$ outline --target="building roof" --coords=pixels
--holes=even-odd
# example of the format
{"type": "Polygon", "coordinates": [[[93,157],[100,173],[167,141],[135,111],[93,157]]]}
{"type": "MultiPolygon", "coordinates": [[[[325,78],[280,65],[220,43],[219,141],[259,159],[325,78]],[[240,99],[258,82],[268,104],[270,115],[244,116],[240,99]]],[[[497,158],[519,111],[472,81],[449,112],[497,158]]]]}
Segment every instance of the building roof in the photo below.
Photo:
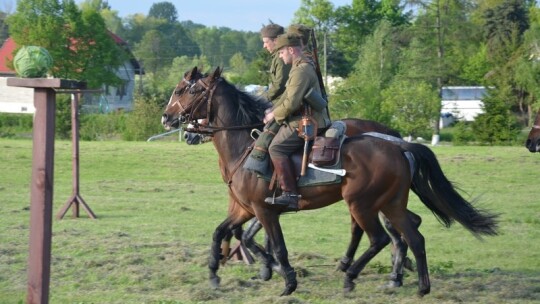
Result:
{"type": "MultiPolygon", "coordinates": [[[[13,60],[13,53],[17,46],[14,40],[10,36],[0,48],[0,75],[16,75],[15,71],[11,69],[7,66],[8,61],[13,60]]],[[[139,62],[135,58],[129,49],[127,43],[117,35],[109,31],[110,35],[116,43],[118,45],[125,51],[129,53],[130,61],[134,67],[135,74],[140,74],[145,72],[141,70],[139,62]]]]}
{"type": "Polygon", "coordinates": [[[16,49],[16,45],[12,38],[10,36],[9,39],[8,37],[0,48],[0,75],[15,75],[15,71],[14,71],[7,67],[7,62],[12,60],[13,58],[13,50],[16,49]]]}

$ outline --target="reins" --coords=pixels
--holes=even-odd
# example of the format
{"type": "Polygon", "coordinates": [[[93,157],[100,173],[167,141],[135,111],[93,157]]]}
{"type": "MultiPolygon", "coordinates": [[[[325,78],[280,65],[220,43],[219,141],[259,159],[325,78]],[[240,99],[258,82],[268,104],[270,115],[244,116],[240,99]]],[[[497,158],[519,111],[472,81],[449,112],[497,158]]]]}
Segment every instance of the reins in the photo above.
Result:
{"type": "MultiPolygon", "coordinates": [[[[210,85],[206,84],[203,79],[199,79],[191,85],[191,87],[196,84],[200,84],[205,89],[202,94],[200,99],[192,103],[195,104],[189,114],[190,116],[197,111],[206,101],[207,107],[207,117],[206,121],[211,121],[211,107],[214,94],[218,84],[224,80],[220,77],[210,85]],[[207,94],[208,90],[211,93],[207,94]]],[[[190,122],[195,126],[192,132],[206,135],[211,136],[216,132],[228,130],[238,130],[251,129],[265,125],[262,122],[254,124],[238,126],[218,127],[214,127],[210,125],[204,125],[202,130],[200,124],[196,121],[190,122]]],[[[185,108],[179,103],[181,102],[177,101],[184,112],[185,108]]]]}
{"type": "MultiPolygon", "coordinates": [[[[204,82],[202,78],[198,79],[195,83],[184,79],[184,81],[189,83],[190,85],[189,89],[192,89],[195,84],[199,84],[205,89],[201,94],[201,98],[193,102],[193,106],[189,113],[189,117],[193,117],[195,112],[206,102],[207,106],[207,116],[206,121],[211,122],[211,110],[213,97],[219,83],[223,81],[223,77],[220,77],[209,85],[204,82]]],[[[251,129],[264,126],[263,122],[246,125],[221,127],[215,127],[208,124],[203,125],[196,120],[191,122],[194,127],[186,129],[190,132],[201,134],[208,136],[212,136],[217,132],[223,131],[251,129]]],[[[228,175],[226,184],[231,188],[232,178],[245,161],[255,146],[255,140],[251,145],[247,147],[241,157],[237,161],[228,175]]],[[[181,104],[179,100],[175,101],[179,104],[182,111],[187,110],[181,104]]]]}

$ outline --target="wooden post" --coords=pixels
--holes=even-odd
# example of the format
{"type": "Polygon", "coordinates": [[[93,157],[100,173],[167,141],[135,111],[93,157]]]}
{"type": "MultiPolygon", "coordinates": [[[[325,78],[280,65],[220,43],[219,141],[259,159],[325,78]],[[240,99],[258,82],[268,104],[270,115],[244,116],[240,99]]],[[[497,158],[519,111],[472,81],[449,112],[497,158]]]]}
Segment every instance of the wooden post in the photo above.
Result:
{"type": "Polygon", "coordinates": [[[28,265],[27,303],[48,303],[50,276],[51,243],[52,239],[52,219],[54,155],[56,94],[55,89],[85,89],[85,83],[61,79],[29,78],[7,78],[7,86],[34,88],[34,98],[35,114],[33,127],[32,176],[30,191],[31,191],[29,252],[28,265]]]}
{"type": "Polygon", "coordinates": [[[245,264],[250,265],[254,263],[254,259],[246,247],[241,241],[240,239],[230,252],[228,256],[228,259],[240,261],[244,261],[245,264]]]}
{"type": "Polygon", "coordinates": [[[60,93],[72,93],[71,108],[72,134],[72,159],[73,179],[72,177],[73,189],[72,194],[65,204],[57,214],[56,218],[60,220],[64,217],[70,207],[73,206],[72,213],[72,218],[78,218],[79,216],[80,204],[84,208],[90,218],[96,219],[96,216],[84,200],[80,194],[79,185],[79,134],[78,102],[78,94],[79,92],[63,91],[60,93]]]}

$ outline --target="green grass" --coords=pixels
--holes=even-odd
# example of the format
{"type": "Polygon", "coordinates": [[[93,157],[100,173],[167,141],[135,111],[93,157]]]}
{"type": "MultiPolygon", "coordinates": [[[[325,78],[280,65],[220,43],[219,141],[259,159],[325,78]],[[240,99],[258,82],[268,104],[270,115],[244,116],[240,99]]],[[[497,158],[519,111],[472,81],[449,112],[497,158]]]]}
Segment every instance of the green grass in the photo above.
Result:
{"type": "MultiPolygon", "coordinates": [[[[213,230],[224,219],[227,209],[227,188],[221,178],[213,145],[187,146],[182,142],[80,142],[80,194],[99,218],[91,221],[81,208],[81,218],[72,220],[70,211],[63,220],[54,220],[50,296],[50,303],[389,303],[418,303],[416,273],[407,273],[404,287],[394,290],[378,289],[386,282],[389,269],[389,253],[387,248],[373,260],[357,280],[357,288],[350,294],[342,294],[343,274],[334,270],[350,239],[349,215],[343,202],[324,209],[284,215],[282,222],[292,264],[299,274],[297,291],[291,296],[278,297],[284,286],[282,278],[275,276],[268,283],[250,279],[258,272],[259,265],[246,265],[240,262],[231,262],[221,268],[222,286],[216,290],[209,289],[207,261],[213,230]]],[[[442,146],[433,148],[447,176],[464,190],[470,199],[478,198],[478,205],[501,214],[500,235],[478,240],[460,226],[445,229],[413,194],[408,207],[423,217],[421,231],[425,237],[433,292],[422,299],[421,303],[540,303],[540,201],[537,194],[540,163],[540,155],[529,154],[524,147],[460,147],[442,146]]],[[[29,223],[29,191],[32,141],[0,139],[0,304],[25,302],[29,223]]],[[[71,194],[71,142],[57,140],[55,157],[54,212],[58,212],[71,194]]],[[[367,240],[363,240],[360,250],[366,249],[367,240]]]]}

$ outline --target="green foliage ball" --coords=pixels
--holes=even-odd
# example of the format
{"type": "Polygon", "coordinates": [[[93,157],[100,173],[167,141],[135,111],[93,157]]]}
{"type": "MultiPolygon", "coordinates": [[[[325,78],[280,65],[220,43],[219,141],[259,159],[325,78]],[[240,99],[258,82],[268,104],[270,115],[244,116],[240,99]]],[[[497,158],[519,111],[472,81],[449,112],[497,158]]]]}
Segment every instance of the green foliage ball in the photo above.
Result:
{"type": "Polygon", "coordinates": [[[27,78],[36,78],[45,77],[48,71],[52,66],[53,62],[52,58],[49,53],[45,48],[37,46],[23,46],[17,53],[14,58],[13,62],[15,70],[20,77],[27,78]]]}

